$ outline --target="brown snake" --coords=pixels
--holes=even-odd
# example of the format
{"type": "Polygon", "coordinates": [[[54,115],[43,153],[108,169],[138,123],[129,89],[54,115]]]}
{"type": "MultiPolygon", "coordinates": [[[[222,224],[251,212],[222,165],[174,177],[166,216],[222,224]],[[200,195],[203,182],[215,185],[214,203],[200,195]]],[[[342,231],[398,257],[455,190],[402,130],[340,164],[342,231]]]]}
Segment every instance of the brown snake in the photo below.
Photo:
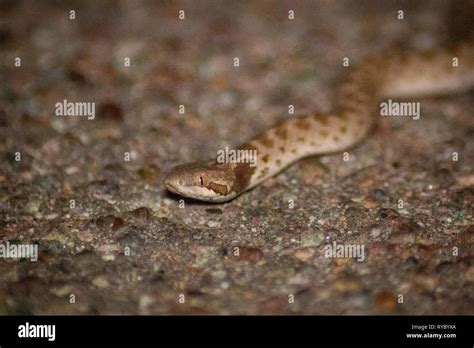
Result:
{"type": "Polygon", "coordinates": [[[284,121],[262,132],[252,139],[238,146],[236,150],[241,154],[240,161],[223,161],[218,159],[207,161],[189,163],[173,167],[163,181],[167,189],[182,196],[209,202],[224,202],[232,199],[279,172],[288,165],[301,158],[314,155],[321,155],[343,151],[363,140],[375,125],[377,102],[387,97],[414,97],[452,93],[466,90],[474,85],[474,42],[467,42],[448,49],[434,49],[430,51],[409,53],[389,53],[367,58],[350,70],[347,77],[340,87],[334,105],[333,111],[328,113],[317,113],[284,121]]]}

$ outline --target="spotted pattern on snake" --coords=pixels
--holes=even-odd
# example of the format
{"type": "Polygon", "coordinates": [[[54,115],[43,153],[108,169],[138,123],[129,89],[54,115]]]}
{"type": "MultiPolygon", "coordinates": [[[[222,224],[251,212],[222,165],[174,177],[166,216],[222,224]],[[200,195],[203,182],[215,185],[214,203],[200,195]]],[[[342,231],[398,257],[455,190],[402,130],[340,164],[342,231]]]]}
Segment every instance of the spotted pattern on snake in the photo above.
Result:
{"type": "Polygon", "coordinates": [[[165,178],[164,184],[167,189],[182,196],[209,202],[226,202],[251,189],[296,161],[304,157],[337,153],[352,147],[368,136],[376,121],[377,102],[383,98],[392,97],[417,97],[455,93],[467,90],[474,85],[474,42],[465,42],[451,48],[439,48],[428,51],[408,53],[391,52],[367,58],[351,69],[338,91],[332,113],[318,113],[290,119],[273,126],[241,145],[236,150],[249,150],[246,154],[256,150],[257,156],[256,166],[244,158],[238,163],[220,163],[216,160],[183,164],[173,167],[165,178]],[[453,64],[453,58],[457,58],[457,64],[453,64]]]}

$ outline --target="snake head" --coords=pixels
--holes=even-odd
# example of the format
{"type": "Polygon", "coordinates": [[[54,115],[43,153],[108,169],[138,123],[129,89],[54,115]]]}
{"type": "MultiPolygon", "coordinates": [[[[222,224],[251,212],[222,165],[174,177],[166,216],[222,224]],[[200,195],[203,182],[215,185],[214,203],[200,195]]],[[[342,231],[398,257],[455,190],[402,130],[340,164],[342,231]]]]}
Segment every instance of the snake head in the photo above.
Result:
{"type": "Polygon", "coordinates": [[[224,164],[218,164],[214,161],[210,162],[197,162],[174,166],[164,179],[164,184],[167,189],[172,192],[182,196],[204,201],[213,202],[224,202],[234,198],[237,194],[233,189],[235,179],[235,175],[231,166],[224,164]]]}

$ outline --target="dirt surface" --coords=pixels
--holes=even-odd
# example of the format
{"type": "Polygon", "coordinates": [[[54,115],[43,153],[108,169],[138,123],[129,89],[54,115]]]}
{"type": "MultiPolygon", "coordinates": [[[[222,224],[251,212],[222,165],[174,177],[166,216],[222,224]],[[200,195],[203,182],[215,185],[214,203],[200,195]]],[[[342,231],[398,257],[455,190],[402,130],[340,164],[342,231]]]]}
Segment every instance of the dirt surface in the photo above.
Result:
{"type": "Polygon", "coordinates": [[[408,50],[445,44],[464,35],[460,27],[467,11],[453,9],[449,1],[385,2],[316,1],[280,2],[191,1],[187,2],[101,1],[4,1],[0,3],[1,90],[0,97],[0,244],[38,244],[39,260],[0,258],[0,314],[474,314],[474,235],[473,214],[474,180],[473,93],[421,99],[421,118],[381,118],[376,131],[364,142],[344,155],[303,160],[257,188],[226,204],[203,204],[167,194],[161,182],[167,170],[174,164],[213,157],[224,145],[235,146],[277,121],[316,110],[329,110],[332,93],[349,69],[342,66],[344,56],[354,63],[364,56],[396,45],[408,50]],[[73,102],[95,102],[95,118],[55,115],[56,104],[66,100],[73,102]],[[365,259],[327,257],[325,247],[336,244],[364,246],[365,259]],[[288,115],[288,105],[295,105],[295,115],[288,115]],[[404,19],[397,19],[399,9],[404,10],[404,19]],[[15,57],[21,58],[21,66],[15,66],[15,57]],[[294,9],[294,19],[287,18],[294,9]]]}

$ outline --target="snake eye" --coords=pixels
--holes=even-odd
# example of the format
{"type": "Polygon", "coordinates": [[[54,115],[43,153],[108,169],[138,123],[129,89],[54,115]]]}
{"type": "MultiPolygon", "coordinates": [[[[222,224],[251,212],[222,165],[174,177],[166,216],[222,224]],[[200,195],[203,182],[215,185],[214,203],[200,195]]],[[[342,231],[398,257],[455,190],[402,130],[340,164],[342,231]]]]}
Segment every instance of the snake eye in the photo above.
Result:
{"type": "Polygon", "coordinates": [[[203,187],[204,185],[204,178],[201,174],[197,179],[198,179],[197,181],[200,186],[203,187]]]}

